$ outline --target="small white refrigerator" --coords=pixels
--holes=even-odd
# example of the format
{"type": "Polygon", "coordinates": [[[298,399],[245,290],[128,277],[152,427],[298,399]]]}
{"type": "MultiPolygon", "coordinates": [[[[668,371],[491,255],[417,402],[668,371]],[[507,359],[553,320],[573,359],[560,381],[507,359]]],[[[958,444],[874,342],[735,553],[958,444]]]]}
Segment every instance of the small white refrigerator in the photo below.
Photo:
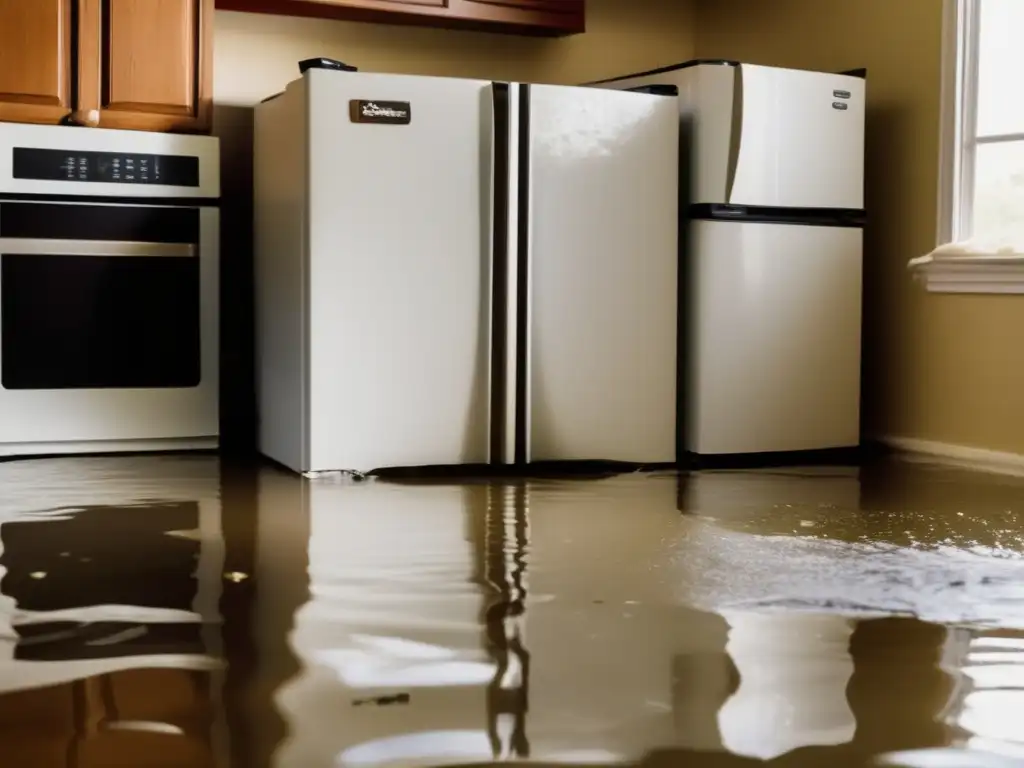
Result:
{"type": "Polygon", "coordinates": [[[686,147],[683,162],[689,182],[683,185],[686,235],[684,269],[686,321],[683,398],[684,449],[696,455],[769,454],[854,448],[860,444],[860,413],[865,92],[865,77],[742,64],[737,62],[702,60],[592,84],[617,90],[668,84],[677,87],[686,147]]]}
{"type": "Polygon", "coordinates": [[[610,461],[644,465],[675,462],[677,454],[677,395],[679,110],[674,96],[567,87],[312,69],[256,108],[254,160],[259,447],[264,455],[302,473],[461,465],[524,466],[540,462],[610,461]]]}

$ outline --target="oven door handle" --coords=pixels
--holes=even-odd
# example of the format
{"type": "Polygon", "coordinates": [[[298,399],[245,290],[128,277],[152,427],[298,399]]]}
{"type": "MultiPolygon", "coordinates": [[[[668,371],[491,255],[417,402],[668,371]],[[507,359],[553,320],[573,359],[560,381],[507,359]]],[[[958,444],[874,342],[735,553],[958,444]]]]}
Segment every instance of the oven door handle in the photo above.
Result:
{"type": "Polygon", "coordinates": [[[0,238],[0,255],[78,256],[127,257],[195,257],[197,253],[197,245],[193,243],[157,243],[125,241],[71,240],[31,238],[0,238]]]}

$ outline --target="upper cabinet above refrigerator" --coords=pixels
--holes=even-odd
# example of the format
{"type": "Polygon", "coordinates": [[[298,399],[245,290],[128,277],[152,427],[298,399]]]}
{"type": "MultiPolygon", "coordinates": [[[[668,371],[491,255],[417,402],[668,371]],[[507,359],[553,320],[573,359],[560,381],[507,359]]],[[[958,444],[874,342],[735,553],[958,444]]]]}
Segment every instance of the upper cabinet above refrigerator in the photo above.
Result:
{"type": "Polygon", "coordinates": [[[585,0],[216,0],[216,7],[223,10],[336,19],[349,21],[424,26],[454,29],[467,29],[515,34],[544,36],[577,34],[585,31],[585,0]]]}
{"type": "Polygon", "coordinates": [[[600,87],[622,89],[662,84],[677,86],[684,120],[689,120],[690,150],[691,204],[724,204],[781,208],[863,209],[865,79],[856,76],[769,67],[724,61],[696,61],[596,83],[600,87]]]}

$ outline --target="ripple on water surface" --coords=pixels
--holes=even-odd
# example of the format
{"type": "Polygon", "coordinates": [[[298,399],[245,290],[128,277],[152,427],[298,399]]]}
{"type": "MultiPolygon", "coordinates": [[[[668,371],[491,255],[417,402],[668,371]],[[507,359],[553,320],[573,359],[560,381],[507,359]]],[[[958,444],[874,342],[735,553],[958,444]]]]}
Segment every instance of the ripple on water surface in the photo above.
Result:
{"type": "Polygon", "coordinates": [[[305,481],[272,468],[231,469],[208,457],[56,459],[0,465],[0,753],[23,765],[397,766],[488,763],[497,760],[590,764],[638,762],[654,766],[826,765],[993,766],[1024,761],[1024,743],[1014,714],[1024,703],[1023,545],[1014,507],[1024,497],[1022,481],[921,465],[644,475],[494,484],[305,481]]]}

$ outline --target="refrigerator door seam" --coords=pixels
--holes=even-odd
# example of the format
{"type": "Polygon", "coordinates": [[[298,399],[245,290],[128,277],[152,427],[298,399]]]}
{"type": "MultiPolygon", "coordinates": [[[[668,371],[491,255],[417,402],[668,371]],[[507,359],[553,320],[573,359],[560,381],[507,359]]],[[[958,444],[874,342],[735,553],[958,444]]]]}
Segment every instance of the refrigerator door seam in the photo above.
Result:
{"type": "Polygon", "coordinates": [[[516,399],[517,391],[515,384],[518,374],[518,282],[519,220],[521,213],[521,204],[519,184],[519,142],[521,95],[519,88],[513,85],[509,90],[509,108],[508,123],[510,135],[508,173],[509,203],[508,228],[508,255],[505,272],[507,285],[507,300],[503,319],[505,334],[505,367],[502,385],[505,394],[504,409],[502,415],[503,444],[502,464],[511,464],[516,458],[516,410],[518,406],[516,399]]]}
{"type": "Polygon", "coordinates": [[[509,288],[508,276],[509,252],[509,230],[511,202],[510,173],[510,89],[507,83],[494,83],[492,87],[492,102],[494,130],[494,141],[492,157],[492,219],[491,286],[492,294],[490,310],[490,411],[488,429],[488,463],[493,464],[505,464],[506,411],[508,400],[507,384],[508,316],[509,288]]]}
{"type": "Polygon", "coordinates": [[[517,220],[516,279],[515,411],[514,430],[515,443],[514,462],[520,466],[528,464],[531,460],[530,441],[530,363],[531,249],[531,197],[530,193],[531,155],[531,120],[530,113],[531,85],[521,84],[519,88],[518,121],[518,147],[517,220]]]}

